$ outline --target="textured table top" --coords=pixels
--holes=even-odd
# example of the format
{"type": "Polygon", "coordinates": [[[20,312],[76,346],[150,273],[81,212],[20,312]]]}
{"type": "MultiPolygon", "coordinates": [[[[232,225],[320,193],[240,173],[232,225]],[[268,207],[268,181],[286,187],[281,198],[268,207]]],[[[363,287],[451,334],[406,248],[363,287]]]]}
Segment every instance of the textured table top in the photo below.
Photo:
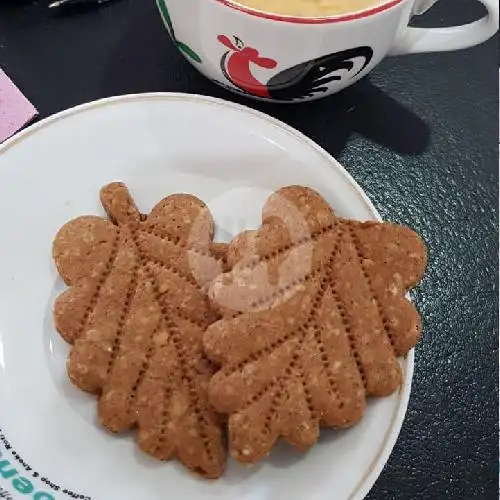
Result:
{"type": "MultiPolygon", "coordinates": [[[[385,60],[369,77],[342,94],[310,104],[284,106],[255,103],[222,90],[200,76],[175,49],[167,35],[152,0],[122,0],[89,13],[67,17],[48,12],[46,1],[3,0],[0,4],[0,64],[45,117],[64,108],[106,96],[135,92],[168,91],[206,94],[244,103],[270,114],[301,130],[335,156],[363,187],[386,219],[408,224],[422,234],[429,246],[430,260],[427,276],[414,296],[424,318],[424,336],[416,351],[416,369],[408,413],[398,442],[385,469],[368,498],[373,499],[498,499],[498,317],[497,294],[498,270],[498,221],[497,214],[498,172],[498,72],[497,37],[481,46],[460,52],[399,57],[385,60]]],[[[443,0],[419,21],[419,25],[438,26],[468,22],[482,15],[482,6],[473,0],[443,0]]]]}

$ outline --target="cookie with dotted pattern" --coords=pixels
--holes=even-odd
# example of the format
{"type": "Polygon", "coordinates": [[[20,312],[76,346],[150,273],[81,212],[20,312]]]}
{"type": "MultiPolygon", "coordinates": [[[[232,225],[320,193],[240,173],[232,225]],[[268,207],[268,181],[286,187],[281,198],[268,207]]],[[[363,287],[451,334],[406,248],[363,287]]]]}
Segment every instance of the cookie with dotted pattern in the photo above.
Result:
{"type": "Polygon", "coordinates": [[[411,229],[390,223],[360,222],[337,217],[326,201],[312,189],[290,185],[272,194],[264,205],[260,229],[243,232],[230,243],[227,259],[231,270],[215,279],[209,290],[210,297],[223,311],[223,318],[209,326],[203,338],[206,355],[220,368],[210,381],[209,398],[216,410],[228,416],[229,447],[233,457],[242,462],[255,462],[269,453],[277,440],[283,438],[296,448],[307,448],[316,443],[321,426],[340,428],[351,426],[363,417],[367,396],[387,396],[396,390],[402,382],[402,373],[398,358],[414,347],[420,335],[421,323],[418,312],[404,294],[421,280],[426,266],[426,249],[420,237],[411,229]]]}
{"type": "Polygon", "coordinates": [[[147,216],[139,212],[124,183],[112,183],[101,189],[101,202],[109,218],[90,216],[78,217],[62,226],[53,243],[53,257],[58,270],[69,288],[57,298],[54,307],[55,326],[64,339],[72,345],[67,368],[70,380],[80,389],[98,396],[98,413],[100,424],[115,433],[137,426],[137,442],[144,451],[161,460],[177,457],[186,467],[206,477],[217,478],[224,472],[226,454],[220,418],[208,402],[207,388],[214,369],[202,350],[202,332],[219,317],[207,297],[206,290],[209,283],[224,270],[225,245],[213,243],[214,223],[206,206],[196,197],[185,194],[171,195],[159,202],[147,216]]]}

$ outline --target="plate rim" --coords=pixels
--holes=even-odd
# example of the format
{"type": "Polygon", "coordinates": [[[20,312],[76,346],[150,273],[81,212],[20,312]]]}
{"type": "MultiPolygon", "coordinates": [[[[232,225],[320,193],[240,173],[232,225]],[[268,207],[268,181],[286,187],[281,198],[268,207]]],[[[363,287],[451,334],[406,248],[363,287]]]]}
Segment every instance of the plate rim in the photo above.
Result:
{"type": "MultiPolygon", "coordinates": [[[[377,221],[382,221],[380,214],[362,188],[342,164],[323,148],[304,134],[291,126],[267,114],[244,105],[222,99],[204,95],[175,92],[148,92],[146,93],[132,93],[102,98],[84,103],[65,109],[40,120],[19,131],[5,141],[0,146],[0,157],[10,149],[44,128],[56,122],[75,115],[79,113],[106,106],[138,101],[165,100],[181,100],[221,106],[261,119],[289,134],[304,143],[322,156],[344,176],[355,193],[367,206],[377,221]]],[[[372,488],[382,472],[389,459],[400,433],[407,412],[413,377],[415,358],[415,352],[412,348],[406,356],[403,381],[398,394],[398,405],[392,417],[390,425],[383,442],[376,456],[358,484],[349,496],[348,500],[363,500],[372,488]]]]}

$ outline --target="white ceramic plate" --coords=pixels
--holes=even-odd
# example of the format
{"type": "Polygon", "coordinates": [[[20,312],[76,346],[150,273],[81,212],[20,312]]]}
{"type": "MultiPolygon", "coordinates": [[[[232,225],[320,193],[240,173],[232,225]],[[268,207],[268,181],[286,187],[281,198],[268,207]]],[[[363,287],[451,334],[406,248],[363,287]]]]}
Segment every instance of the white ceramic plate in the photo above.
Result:
{"type": "Polygon", "coordinates": [[[195,478],[176,463],[160,463],[139,452],[131,435],[119,437],[107,433],[95,423],[95,400],[71,386],[64,371],[68,347],[54,331],[51,314],[53,300],[64,288],[51,260],[51,242],[60,225],[80,214],[102,214],[97,190],[108,181],[121,180],[128,184],[142,211],[148,211],[156,200],[172,192],[191,192],[206,201],[212,209],[222,238],[259,222],[261,203],[275,189],[291,183],[305,184],[319,191],[340,215],[365,220],[379,218],[372,204],[342,166],[306,137],[278,121],[249,109],[212,98],[178,94],[143,94],[107,99],[74,108],[42,121],[6,142],[0,149],[0,214],[1,222],[0,297],[0,498],[47,500],[83,499],[102,500],[154,500],[178,498],[185,500],[328,500],[358,500],[364,497],[380,473],[397,438],[407,406],[413,367],[413,352],[402,362],[405,375],[403,388],[392,397],[371,401],[362,423],[343,432],[325,431],[318,445],[303,455],[282,444],[264,463],[247,469],[231,461],[226,475],[216,483],[195,478]]]}

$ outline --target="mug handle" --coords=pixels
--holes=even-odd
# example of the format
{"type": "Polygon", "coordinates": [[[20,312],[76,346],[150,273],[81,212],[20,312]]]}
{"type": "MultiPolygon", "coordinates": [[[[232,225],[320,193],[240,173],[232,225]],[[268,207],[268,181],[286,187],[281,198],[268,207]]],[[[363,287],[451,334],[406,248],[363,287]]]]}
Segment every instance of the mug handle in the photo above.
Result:
{"type": "MultiPolygon", "coordinates": [[[[407,27],[389,52],[390,55],[399,55],[428,52],[451,51],[467,48],[482,43],[490,38],[498,31],[499,25],[499,7],[498,0],[478,0],[486,6],[488,12],[486,16],[479,20],[465,25],[445,28],[419,28],[407,27]]],[[[430,1],[430,6],[434,3],[430,1]]]]}

